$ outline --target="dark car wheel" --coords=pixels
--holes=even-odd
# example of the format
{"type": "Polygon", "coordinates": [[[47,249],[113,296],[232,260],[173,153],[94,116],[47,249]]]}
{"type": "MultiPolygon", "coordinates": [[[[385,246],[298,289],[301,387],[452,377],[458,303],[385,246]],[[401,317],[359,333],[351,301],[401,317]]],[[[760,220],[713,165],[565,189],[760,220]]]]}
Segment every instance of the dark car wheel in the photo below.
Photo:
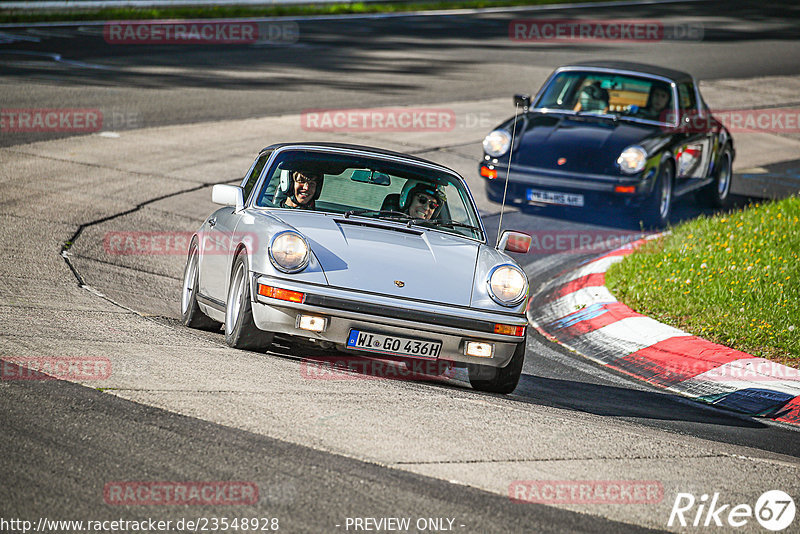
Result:
{"type": "Polygon", "coordinates": [[[184,273],[181,301],[182,324],[188,327],[207,330],[218,330],[222,324],[205,315],[200,309],[196,299],[199,275],[198,270],[199,260],[198,243],[196,237],[191,242],[184,273]]]}
{"type": "Polygon", "coordinates": [[[702,191],[702,200],[711,206],[717,208],[725,208],[729,206],[730,192],[733,178],[732,167],[733,156],[730,144],[726,145],[719,157],[719,164],[712,183],[702,191]]]}
{"type": "Polygon", "coordinates": [[[518,344],[509,363],[504,368],[497,368],[489,366],[479,365],[469,365],[468,368],[470,383],[474,389],[485,392],[505,394],[513,392],[519,381],[523,365],[526,348],[526,343],[524,341],[518,344]]]}
{"type": "Polygon", "coordinates": [[[660,164],[654,187],[650,197],[647,198],[641,207],[640,219],[645,228],[651,228],[660,229],[665,227],[668,223],[672,205],[673,178],[674,176],[673,167],[670,161],[665,159],[660,164]]]}
{"type": "Polygon", "coordinates": [[[226,306],[225,341],[230,347],[247,350],[265,350],[272,342],[273,334],[258,329],[253,320],[249,283],[247,255],[243,250],[237,256],[234,262],[226,306]]]}

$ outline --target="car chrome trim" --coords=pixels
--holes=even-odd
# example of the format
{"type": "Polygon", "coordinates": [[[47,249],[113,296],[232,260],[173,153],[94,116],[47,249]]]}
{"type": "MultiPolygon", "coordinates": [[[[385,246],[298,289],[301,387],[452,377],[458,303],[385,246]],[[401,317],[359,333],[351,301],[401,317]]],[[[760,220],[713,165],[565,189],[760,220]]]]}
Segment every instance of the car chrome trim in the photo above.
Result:
{"type": "Polygon", "coordinates": [[[224,313],[226,311],[226,307],[224,302],[204,295],[198,292],[195,297],[198,302],[202,304],[206,305],[219,311],[224,313]]]}

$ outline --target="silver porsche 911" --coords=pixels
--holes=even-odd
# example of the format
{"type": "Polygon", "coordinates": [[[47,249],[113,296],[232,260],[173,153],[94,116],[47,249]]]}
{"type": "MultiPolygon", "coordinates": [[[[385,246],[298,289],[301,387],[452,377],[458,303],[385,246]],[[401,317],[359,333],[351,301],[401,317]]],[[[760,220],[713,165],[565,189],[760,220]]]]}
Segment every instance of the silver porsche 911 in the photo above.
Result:
{"type": "Polygon", "coordinates": [[[276,336],[311,342],[320,348],[399,360],[420,359],[468,368],[471,386],[484,392],[511,393],[518,383],[525,354],[527,277],[507,252],[527,252],[531,239],[525,234],[504,231],[496,248],[487,242],[486,232],[464,179],[452,170],[416,157],[377,149],[349,145],[305,143],[273,145],[262,150],[239,186],[214,185],[212,201],[223,206],[208,217],[191,240],[185,269],[181,305],[183,325],[198,328],[218,328],[224,322],[225,340],[232,348],[266,350],[276,336]]]}

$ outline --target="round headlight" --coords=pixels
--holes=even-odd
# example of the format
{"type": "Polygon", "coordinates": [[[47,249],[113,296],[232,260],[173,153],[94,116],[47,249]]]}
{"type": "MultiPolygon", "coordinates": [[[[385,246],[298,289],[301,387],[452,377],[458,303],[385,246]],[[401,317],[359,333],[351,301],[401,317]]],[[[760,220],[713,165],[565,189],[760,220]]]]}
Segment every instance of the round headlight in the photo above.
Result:
{"type": "Polygon", "coordinates": [[[269,249],[269,256],[274,266],[278,269],[288,273],[292,273],[300,271],[307,266],[309,259],[309,248],[307,242],[300,234],[290,231],[286,231],[280,233],[273,237],[269,249]]]}
{"type": "Polygon", "coordinates": [[[501,129],[502,130],[494,130],[483,139],[483,148],[486,154],[492,157],[500,157],[509,151],[511,140],[510,134],[506,131],[501,129]]]}
{"type": "Polygon", "coordinates": [[[525,275],[518,268],[508,265],[503,265],[493,269],[489,277],[489,291],[494,300],[500,304],[508,306],[517,304],[523,299],[527,291],[527,281],[525,275]]]}
{"type": "Polygon", "coordinates": [[[627,174],[634,174],[640,172],[644,168],[647,158],[647,153],[641,146],[630,146],[624,150],[617,160],[617,163],[622,171],[627,174]]]}

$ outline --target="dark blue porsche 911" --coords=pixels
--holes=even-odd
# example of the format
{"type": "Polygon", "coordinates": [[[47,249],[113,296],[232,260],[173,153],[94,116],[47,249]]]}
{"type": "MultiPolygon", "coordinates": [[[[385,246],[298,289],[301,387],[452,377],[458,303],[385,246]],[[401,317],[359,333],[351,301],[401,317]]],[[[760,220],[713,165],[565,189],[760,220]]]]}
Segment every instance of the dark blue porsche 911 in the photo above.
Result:
{"type": "Polygon", "coordinates": [[[483,141],[484,156],[479,166],[480,175],[485,178],[489,199],[500,201],[505,193],[507,201],[519,204],[558,205],[589,209],[609,201],[635,209],[639,218],[647,227],[662,227],[667,224],[674,199],[698,191],[712,206],[725,207],[729,200],[734,155],[733,140],[724,125],[714,118],[700,94],[698,85],[690,74],[674,70],[635,63],[607,61],[574,64],[557,68],[533,99],[526,95],[515,95],[518,113],[498,126],[483,141]],[[504,183],[509,168],[507,191],[504,183]]]}

